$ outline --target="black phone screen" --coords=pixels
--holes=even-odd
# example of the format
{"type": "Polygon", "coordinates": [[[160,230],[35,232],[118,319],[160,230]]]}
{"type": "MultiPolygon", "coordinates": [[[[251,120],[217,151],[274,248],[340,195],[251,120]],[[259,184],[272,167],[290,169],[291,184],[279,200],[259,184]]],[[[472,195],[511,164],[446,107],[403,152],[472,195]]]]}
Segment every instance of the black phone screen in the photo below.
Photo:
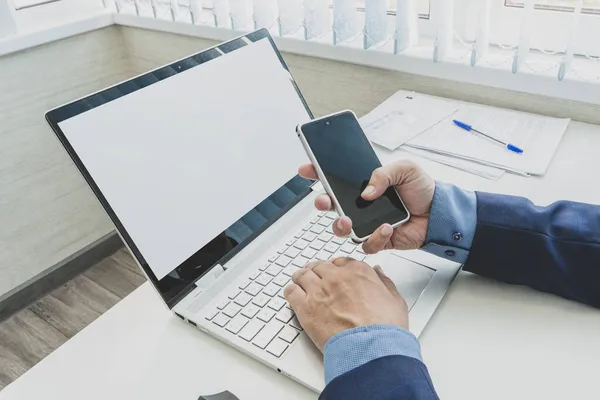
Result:
{"type": "Polygon", "coordinates": [[[354,115],[350,112],[346,112],[303,125],[302,130],[304,136],[344,213],[352,220],[354,233],[360,238],[368,236],[384,223],[392,224],[405,220],[408,214],[403,204],[394,188],[390,186],[382,196],[373,201],[366,201],[361,197],[361,193],[366,187],[374,170],[382,166],[378,158],[354,115]]]}

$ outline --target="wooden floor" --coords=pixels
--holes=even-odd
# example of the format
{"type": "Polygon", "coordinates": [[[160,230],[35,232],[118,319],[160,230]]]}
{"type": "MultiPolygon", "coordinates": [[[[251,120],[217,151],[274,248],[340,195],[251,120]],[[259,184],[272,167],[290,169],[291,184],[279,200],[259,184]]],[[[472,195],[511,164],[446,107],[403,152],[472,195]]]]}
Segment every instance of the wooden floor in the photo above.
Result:
{"type": "Polygon", "coordinates": [[[87,271],[33,304],[0,323],[0,390],[17,378],[97,318],[144,282],[145,278],[127,251],[122,249],[92,267],[87,271]]]}

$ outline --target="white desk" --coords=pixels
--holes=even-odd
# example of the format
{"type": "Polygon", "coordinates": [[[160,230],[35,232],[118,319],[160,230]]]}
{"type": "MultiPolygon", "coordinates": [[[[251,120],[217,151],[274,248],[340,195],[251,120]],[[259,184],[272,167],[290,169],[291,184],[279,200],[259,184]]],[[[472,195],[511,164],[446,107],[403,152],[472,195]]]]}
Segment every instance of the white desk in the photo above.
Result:
{"type": "MultiPolygon", "coordinates": [[[[467,400],[546,399],[584,399],[600,397],[598,378],[600,370],[600,311],[528,289],[508,286],[461,272],[421,338],[424,356],[441,399],[467,400]]],[[[315,399],[316,394],[183,323],[164,308],[150,286],[146,284],[140,288],[0,393],[0,400],[33,399],[88,400],[123,399],[131,400],[196,399],[199,395],[229,389],[243,400],[258,399],[315,399]]],[[[421,162],[435,178],[453,182],[468,188],[525,195],[542,204],[561,198],[600,203],[600,188],[596,172],[600,167],[600,127],[573,122],[545,178],[525,178],[508,175],[496,183],[426,161],[421,162]]]]}

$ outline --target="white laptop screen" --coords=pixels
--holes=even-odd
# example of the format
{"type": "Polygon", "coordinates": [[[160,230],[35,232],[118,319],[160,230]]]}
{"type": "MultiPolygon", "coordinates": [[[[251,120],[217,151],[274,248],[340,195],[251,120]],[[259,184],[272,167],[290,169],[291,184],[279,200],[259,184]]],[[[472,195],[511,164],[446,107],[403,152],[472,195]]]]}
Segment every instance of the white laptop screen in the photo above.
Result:
{"type": "MultiPolygon", "coordinates": [[[[269,37],[260,40],[238,43],[236,51],[213,53],[213,60],[189,68],[184,59],[172,67],[177,71],[172,76],[58,122],[58,127],[78,161],[90,177],[127,235],[139,252],[138,257],[151,271],[164,298],[168,301],[225,255],[265,226],[307,191],[309,183],[295,176],[299,164],[308,160],[295,134],[296,125],[310,120],[310,113],[269,37]]],[[[231,51],[227,44],[220,48],[231,51]]]]}

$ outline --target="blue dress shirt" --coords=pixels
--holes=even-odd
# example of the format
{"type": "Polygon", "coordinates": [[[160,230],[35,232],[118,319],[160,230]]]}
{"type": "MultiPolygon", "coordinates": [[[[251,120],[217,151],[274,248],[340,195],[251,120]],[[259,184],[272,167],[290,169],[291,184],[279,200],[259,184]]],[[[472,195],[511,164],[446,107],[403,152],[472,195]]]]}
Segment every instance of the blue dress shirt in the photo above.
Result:
{"type": "MultiPolygon", "coordinates": [[[[395,355],[411,357],[422,361],[420,347],[418,340],[412,333],[399,327],[391,325],[371,325],[346,330],[334,336],[327,341],[324,350],[325,381],[328,385],[332,380],[362,365],[379,358],[395,355]]],[[[475,192],[466,191],[452,185],[437,181],[430,215],[426,240],[423,250],[441,257],[461,263],[465,262],[469,254],[475,232],[477,213],[475,192]]]]}

